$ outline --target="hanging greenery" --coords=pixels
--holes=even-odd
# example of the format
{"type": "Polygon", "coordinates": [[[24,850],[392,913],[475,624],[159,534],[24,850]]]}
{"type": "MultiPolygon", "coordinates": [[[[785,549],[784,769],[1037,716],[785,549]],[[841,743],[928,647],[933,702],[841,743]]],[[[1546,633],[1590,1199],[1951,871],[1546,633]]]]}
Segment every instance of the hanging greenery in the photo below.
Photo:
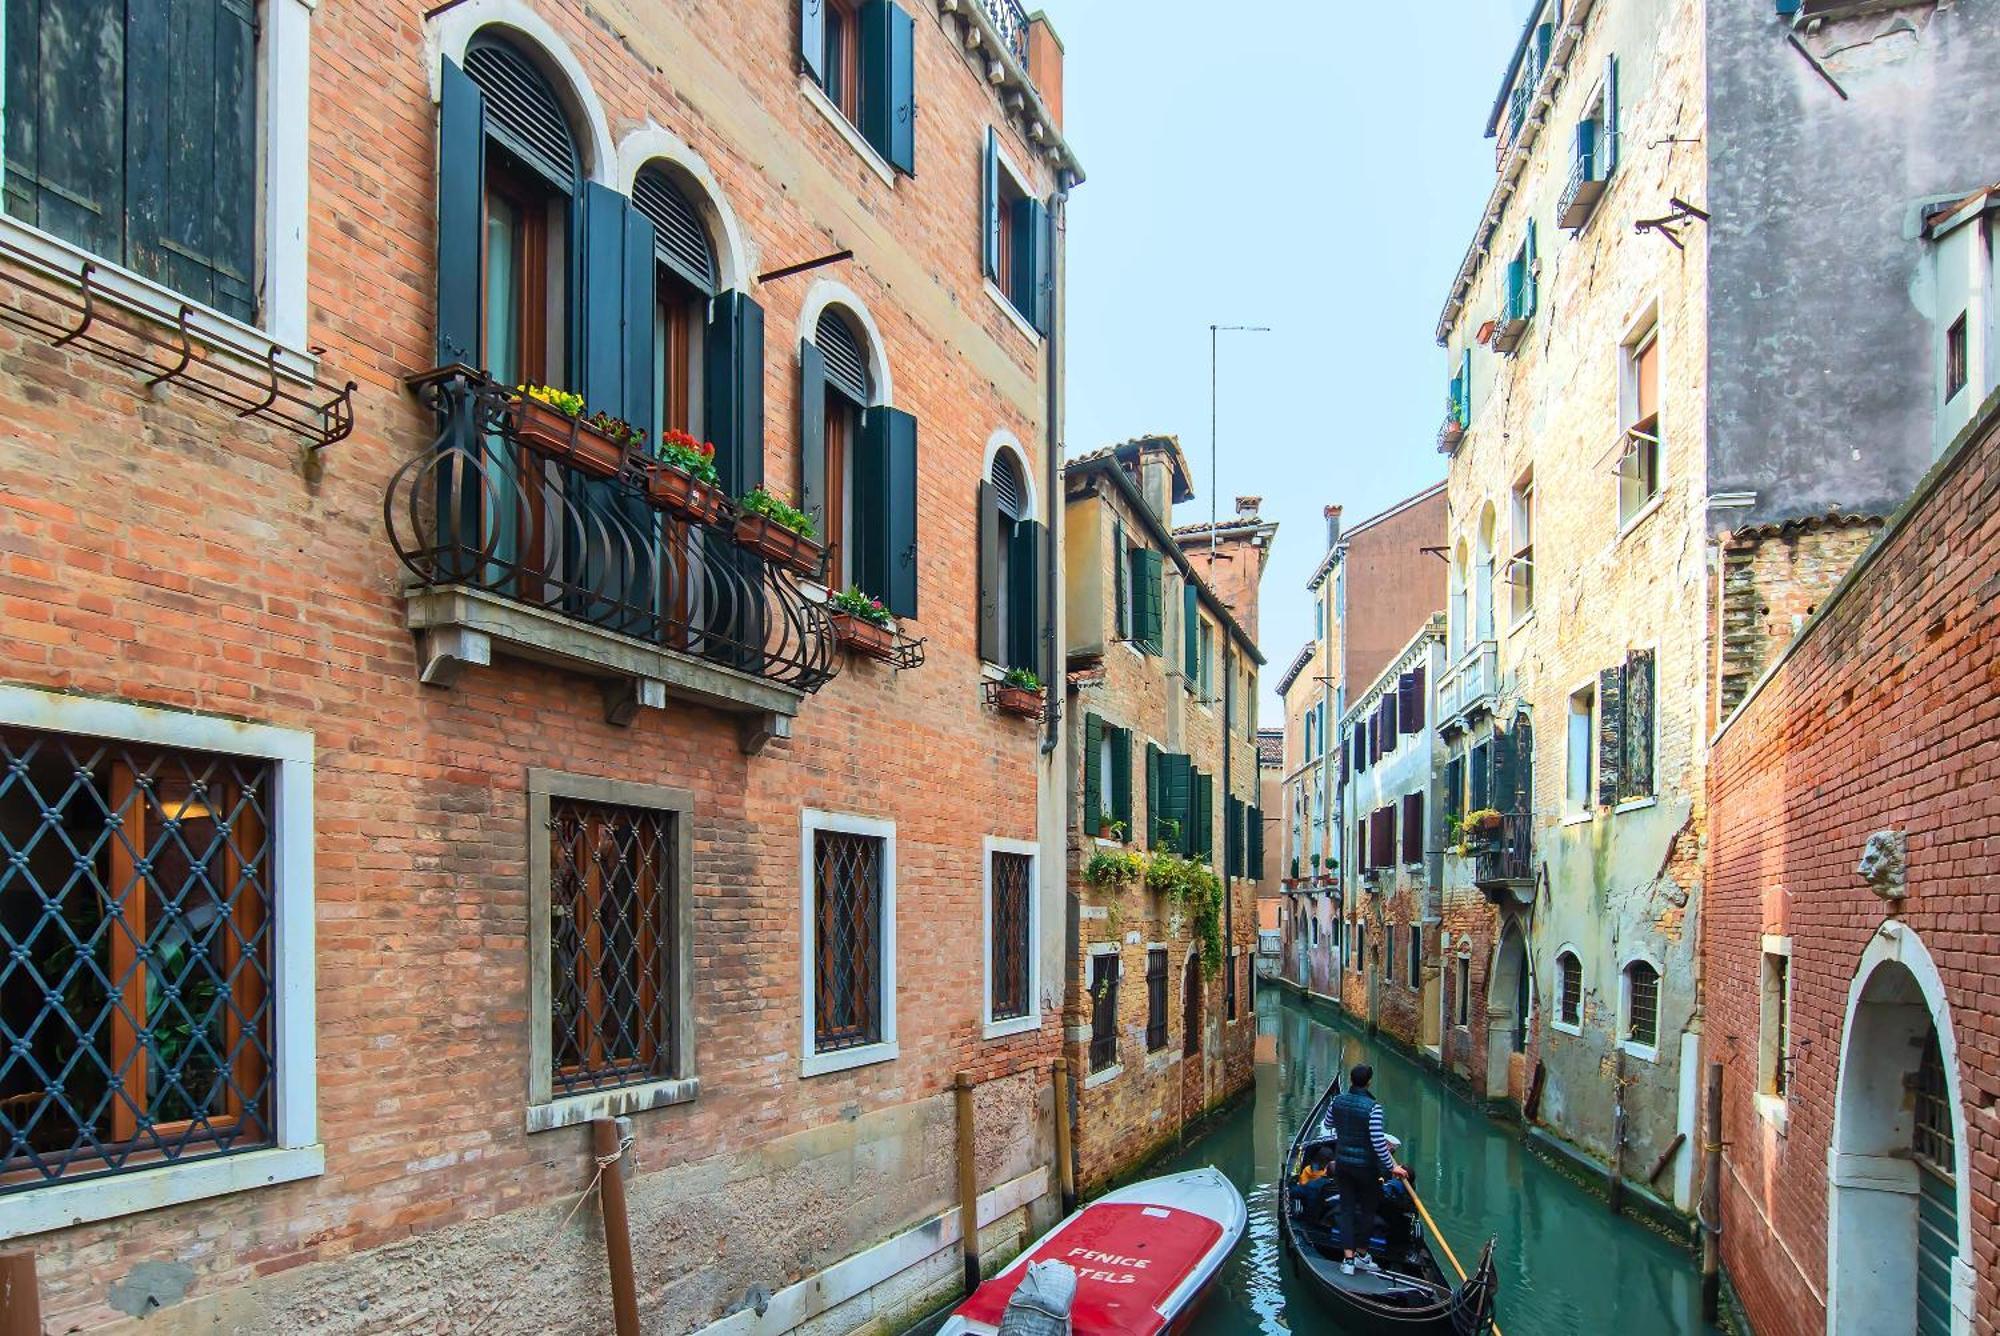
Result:
{"type": "Polygon", "coordinates": [[[1095,886],[1121,886],[1137,881],[1144,875],[1146,868],[1144,857],[1135,851],[1106,849],[1099,848],[1087,861],[1084,868],[1084,880],[1095,886]]]}
{"type": "Polygon", "coordinates": [[[1180,909],[1189,921],[1200,950],[1204,974],[1212,978],[1221,972],[1224,958],[1221,918],[1223,890],[1220,880],[1209,866],[1163,850],[1152,854],[1145,861],[1145,882],[1150,889],[1166,896],[1180,909]]]}

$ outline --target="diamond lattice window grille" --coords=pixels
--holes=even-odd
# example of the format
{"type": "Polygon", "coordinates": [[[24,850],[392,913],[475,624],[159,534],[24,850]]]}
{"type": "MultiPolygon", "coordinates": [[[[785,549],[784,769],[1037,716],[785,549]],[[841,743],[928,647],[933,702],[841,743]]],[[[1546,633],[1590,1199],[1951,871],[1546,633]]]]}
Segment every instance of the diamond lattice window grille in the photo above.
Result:
{"type": "Polygon", "coordinates": [[[1030,905],[1031,857],[1021,853],[993,852],[992,857],[991,929],[992,937],[992,1018],[997,1021],[1023,1018],[1030,1014],[1030,905]]]}
{"type": "Polygon", "coordinates": [[[880,837],[825,830],[814,831],[815,1050],[824,1053],[874,1044],[882,1040],[882,913],[884,841],[880,837]]]}

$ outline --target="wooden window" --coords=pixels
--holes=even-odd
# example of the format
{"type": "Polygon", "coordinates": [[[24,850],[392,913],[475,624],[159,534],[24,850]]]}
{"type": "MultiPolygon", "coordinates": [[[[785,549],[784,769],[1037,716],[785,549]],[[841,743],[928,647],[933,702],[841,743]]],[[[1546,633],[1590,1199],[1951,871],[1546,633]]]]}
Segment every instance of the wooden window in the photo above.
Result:
{"type": "Polygon", "coordinates": [[[1152,948],[1148,951],[1146,976],[1148,1003],[1146,1042],[1148,1052],[1156,1052],[1166,1048],[1168,1041],[1168,996],[1169,968],[1168,951],[1164,948],[1152,948]]]}
{"type": "Polygon", "coordinates": [[[1626,967],[1626,1026],[1625,1039],[1632,1045],[1647,1048],[1657,1047],[1658,1037],[1659,975],[1655,967],[1644,961],[1634,961],[1626,967]]]}
{"type": "Polygon", "coordinates": [[[823,1053],[883,1042],[883,977],[886,969],[883,914],[885,841],[881,837],[827,829],[813,830],[814,989],[815,1052],[823,1053]]]}
{"type": "Polygon", "coordinates": [[[988,473],[979,490],[979,648],[982,659],[1012,669],[1023,669],[1045,678],[1051,674],[1043,630],[1043,607],[1048,595],[1047,529],[1031,515],[1028,476],[1019,454],[1009,446],[995,451],[988,473]]]}
{"type": "Polygon", "coordinates": [[[227,315],[249,322],[257,318],[258,21],[256,0],[179,0],[175,3],[78,4],[71,0],[6,0],[4,127],[4,207],[8,214],[227,315]]]}
{"type": "Polygon", "coordinates": [[[1389,923],[1384,927],[1385,956],[1384,963],[1384,982],[1391,982],[1395,981],[1396,949],[1398,930],[1397,924],[1389,923]]]}
{"type": "Polygon", "coordinates": [[[1017,1019],[1029,1015],[1033,1004],[1030,984],[1032,857],[1028,854],[995,850],[991,855],[990,886],[991,1019],[995,1021],[1017,1019]]]}
{"type": "Polygon", "coordinates": [[[673,818],[667,813],[561,798],[550,801],[550,873],[553,959],[550,1024],[554,1090],[559,1096],[648,1082],[673,1073],[675,1037],[678,1031],[671,898],[675,863],[673,818]]]}
{"type": "Polygon", "coordinates": [[[1203,979],[1198,954],[1190,950],[1183,969],[1183,1058],[1199,1057],[1202,1049],[1204,1017],[1203,979]]]}
{"type": "Polygon", "coordinates": [[[1573,952],[1563,951],[1557,955],[1556,965],[1558,996],[1558,1021],[1571,1026],[1580,1026],[1582,979],[1580,962],[1573,952]]]}
{"type": "Polygon", "coordinates": [[[0,1075],[0,1190],[268,1145],[272,1141],[275,858],[271,839],[272,767],[266,762],[7,728],[0,730],[0,863],[13,865],[0,910],[0,958],[14,961],[0,1000],[0,1027],[12,1047],[0,1075]]]}
{"type": "Polygon", "coordinates": [[[1651,650],[1631,650],[1622,664],[1600,672],[1596,693],[1598,713],[1597,760],[1597,801],[1605,805],[1655,796],[1655,661],[1651,650]]]}
{"type": "Polygon", "coordinates": [[[1596,706],[1596,692],[1594,687],[1586,686],[1570,695],[1567,715],[1566,792],[1568,805],[1573,814],[1588,811],[1593,801],[1594,785],[1593,758],[1593,722],[1596,706]]]}
{"type": "Polygon", "coordinates": [[[824,0],[825,8],[823,68],[823,86],[829,98],[848,120],[859,127],[862,120],[862,97],[861,21],[859,0],[824,0]]]}
{"type": "Polygon", "coordinates": [[[1470,979],[1470,960],[1460,955],[1455,964],[1455,1025],[1463,1027],[1469,1024],[1471,984],[1470,979]]]}
{"type": "Polygon", "coordinates": [[[1616,473],[1619,490],[1619,518],[1621,525],[1632,521],[1660,489],[1661,427],[1659,347],[1657,324],[1649,327],[1624,349],[1628,420],[1616,473]]]}
{"type": "Polygon", "coordinates": [[[1967,318],[1962,311],[1947,331],[1944,376],[1944,394],[1947,401],[1953,399],[1964,389],[1968,379],[1967,318]]]}
{"type": "Polygon", "coordinates": [[[1091,1008],[1091,1035],[1088,1059],[1090,1073],[1101,1072],[1115,1066],[1118,1060],[1117,1031],[1118,989],[1120,970],[1120,958],[1115,952],[1091,956],[1090,988],[1091,1008]]]}
{"type": "Polygon", "coordinates": [[[1408,949],[1409,955],[1407,979],[1408,985],[1413,989],[1417,988],[1421,981],[1423,927],[1419,924],[1411,924],[1408,930],[1408,949]]]}
{"type": "Polygon", "coordinates": [[[1402,802],[1402,862],[1412,865],[1422,864],[1425,854],[1425,822],[1424,818],[1425,794],[1419,791],[1403,795],[1402,802]]]}
{"type": "Polygon", "coordinates": [[[1366,956],[1366,928],[1364,924],[1356,922],[1354,929],[1354,952],[1352,958],[1352,969],[1358,974],[1365,970],[1366,956]]]}
{"type": "Polygon", "coordinates": [[[1507,565],[1506,577],[1510,590],[1512,618],[1517,621],[1531,613],[1534,607],[1534,484],[1532,470],[1521,476],[1512,489],[1510,510],[1513,553],[1507,565]]]}

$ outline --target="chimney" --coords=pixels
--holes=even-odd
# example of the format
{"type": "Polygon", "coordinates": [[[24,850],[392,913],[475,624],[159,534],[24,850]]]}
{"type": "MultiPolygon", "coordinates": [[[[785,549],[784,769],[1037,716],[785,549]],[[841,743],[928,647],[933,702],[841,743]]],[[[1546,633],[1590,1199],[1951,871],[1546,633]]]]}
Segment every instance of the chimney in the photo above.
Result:
{"type": "Polygon", "coordinates": [[[1240,520],[1256,521],[1259,517],[1262,497],[1258,496],[1238,496],[1235,500],[1235,513],[1240,520]]]}
{"type": "Polygon", "coordinates": [[[1026,46],[1027,50],[1027,72],[1048,110],[1056,131],[1061,133],[1063,118],[1063,47],[1045,13],[1038,11],[1028,17],[1026,46]]]}
{"type": "Polygon", "coordinates": [[[1141,493],[1150,507],[1163,524],[1171,525],[1173,502],[1173,469],[1170,455],[1165,447],[1153,441],[1145,441],[1140,444],[1138,452],[1139,459],[1138,478],[1141,493]]]}
{"type": "Polygon", "coordinates": [[[1323,512],[1327,527],[1327,546],[1330,551],[1340,541],[1342,507],[1338,505],[1327,505],[1323,512]]]}

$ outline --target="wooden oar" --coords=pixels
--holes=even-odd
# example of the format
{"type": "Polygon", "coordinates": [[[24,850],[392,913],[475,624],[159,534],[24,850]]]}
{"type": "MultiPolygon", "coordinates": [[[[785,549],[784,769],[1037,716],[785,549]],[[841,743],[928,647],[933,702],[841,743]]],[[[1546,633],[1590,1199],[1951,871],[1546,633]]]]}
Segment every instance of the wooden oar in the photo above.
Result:
{"type": "MultiPolygon", "coordinates": [[[[1416,1191],[1412,1180],[1406,1179],[1403,1184],[1431,1234],[1438,1242],[1462,1283],[1467,1283],[1469,1277],[1457,1258],[1444,1234],[1437,1225],[1416,1191]]],[[[1497,1321],[1488,1318],[1493,1336],[1504,1336],[1497,1321]]]]}

